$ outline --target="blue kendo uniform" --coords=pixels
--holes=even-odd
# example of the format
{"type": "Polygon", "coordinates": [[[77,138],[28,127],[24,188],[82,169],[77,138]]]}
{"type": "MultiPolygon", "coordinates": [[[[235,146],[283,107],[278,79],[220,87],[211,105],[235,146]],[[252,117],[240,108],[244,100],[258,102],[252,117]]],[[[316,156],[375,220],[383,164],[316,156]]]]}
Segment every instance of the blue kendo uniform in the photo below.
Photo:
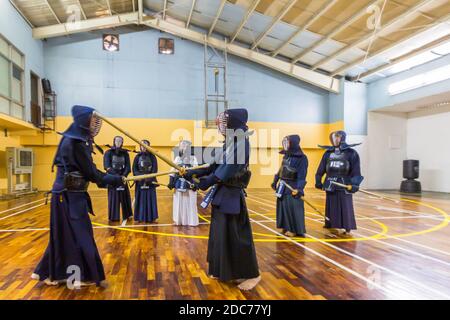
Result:
{"type": "MultiPolygon", "coordinates": [[[[120,209],[122,206],[122,220],[126,220],[133,215],[132,210],[130,190],[127,184],[125,183],[117,187],[113,186],[108,186],[108,215],[110,221],[120,221],[120,209]]],[[[107,172],[114,175],[123,176],[127,177],[131,171],[130,158],[127,150],[123,149],[120,147],[113,146],[104,154],[104,167],[107,172]]]]}
{"type": "Polygon", "coordinates": [[[275,174],[272,188],[276,190],[278,182],[286,184],[300,192],[295,196],[292,195],[292,191],[288,188],[283,186],[279,186],[282,190],[277,199],[276,217],[277,223],[277,227],[283,229],[283,231],[288,231],[298,235],[302,235],[306,234],[304,208],[304,202],[300,199],[304,194],[304,188],[306,184],[306,180],[308,164],[308,160],[306,156],[300,148],[300,136],[296,135],[291,135],[286,137],[288,144],[288,150],[282,150],[280,153],[284,155],[281,167],[277,174],[275,174]]]}
{"type": "Polygon", "coordinates": [[[250,173],[248,169],[250,152],[249,135],[247,124],[248,114],[246,109],[230,109],[224,112],[228,114],[227,129],[233,129],[236,133],[234,137],[227,137],[223,147],[222,159],[213,163],[208,169],[189,170],[185,178],[189,179],[194,175],[201,177],[198,188],[205,190],[212,186],[215,191],[212,201],[211,223],[208,244],[207,260],[209,265],[209,275],[217,278],[222,281],[228,281],[236,279],[251,279],[259,276],[259,271],[253,239],[245,198],[244,190],[250,180],[250,173]],[[230,148],[234,150],[226,150],[230,148]]]}
{"type": "Polygon", "coordinates": [[[91,199],[87,191],[88,183],[93,182],[103,189],[107,185],[119,185],[123,182],[121,177],[103,173],[97,169],[92,159],[93,141],[90,132],[90,122],[94,109],[83,106],[73,106],[72,111],[74,121],[67,131],[63,132],[55,157],[54,164],[57,168],[56,178],[51,191],[50,228],[50,237],[48,246],[41,261],[36,268],[35,272],[40,280],[63,281],[72,275],[70,265],[79,268],[81,279],[76,279],[85,282],[95,282],[98,286],[105,278],[103,266],[94,238],[92,226],[88,213],[93,214],[91,199]]]}
{"type": "MultiPolygon", "coordinates": [[[[134,216],[134,220],[138,222],[152,222],[158,219],[158,214],[156,190],[157,185],[153,184],[157,182],[156,178],[147,179],[136,181],[134,216]]],[[[147,151],[143,152],[139,152],[135,158],[133,164],[133,174],[136,176],[147,174],[156,173],[158,170],[158,164],[155,156],[147,151]]]]}
{"type": "Polygon", "coordinates": [[[346,133],[343,131],[338,131],[334,133],[342,135],[340,146],[336,147],[332,146],[319,146],[326,149],[316,173],[316,188],[326,191],[326,215],[328,218],[325,223],[325,228],[329,228],[344,229],[348,232],[356,229],[356,221],[354,211],[352,194],[359,190],[359,186],[364,179],[361,175],[359,154],[352,147],[358,144],[350,145],[346,143],[346,133]],[[331,183],[333,181],[347,185],[352,185],[352,190],[349,191],[331,183]],[[322,183],[322,177],[326,174],[324,183],[322,183]]]}

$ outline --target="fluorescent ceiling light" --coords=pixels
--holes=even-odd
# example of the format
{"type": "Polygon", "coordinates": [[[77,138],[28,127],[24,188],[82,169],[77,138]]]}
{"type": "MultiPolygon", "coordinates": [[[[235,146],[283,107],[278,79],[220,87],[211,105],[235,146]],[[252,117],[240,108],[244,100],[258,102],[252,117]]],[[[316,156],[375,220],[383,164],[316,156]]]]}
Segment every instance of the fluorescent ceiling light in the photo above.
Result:
{"type": "Polygon", "coordinates": [[[428,51],[423,53],[396,64],[395,64],[390,68],[389,69],[389,73],[393,73],[392,74],[401,72],[407,70],[435,59],[439,58],[439,56],[428,51]]]}
{"type": "Polygon", "coordinates": [[[440,55],[445,55],[450,54],[450,41],[448,42],[443,44],[433,49],[432,52],[433,52],[440,55]]]}
{"type": "Polygon", "coordinates": [[[418,88],[439,82],[450,79],[450,65],[447,65],[406,79],[390,84],[388,90],[390,95],[394,95],[398,94],[418,88]]]}

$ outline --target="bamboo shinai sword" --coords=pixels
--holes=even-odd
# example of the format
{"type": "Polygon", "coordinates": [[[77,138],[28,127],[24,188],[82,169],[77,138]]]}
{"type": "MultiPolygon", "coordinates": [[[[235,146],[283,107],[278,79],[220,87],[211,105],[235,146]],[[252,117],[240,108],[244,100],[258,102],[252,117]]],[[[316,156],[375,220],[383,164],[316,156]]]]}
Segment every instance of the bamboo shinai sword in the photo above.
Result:
{"type": "MultiPolygon", "coordinates": [[[[386,197],[383,196],[372,192],[367,191],[363,189],[359,188],[359,192],[365,193],[365,194],[373,196],[378,198],[381,199],[392,201],[396,203],[399,203],[399,201],[392,198],[386,197]]],[[[347,185],[343,184],[333,181],[330,182],[333,184],[342,187],[349,191],[353,190],[352,189],[352,185],[347,185]]]]}

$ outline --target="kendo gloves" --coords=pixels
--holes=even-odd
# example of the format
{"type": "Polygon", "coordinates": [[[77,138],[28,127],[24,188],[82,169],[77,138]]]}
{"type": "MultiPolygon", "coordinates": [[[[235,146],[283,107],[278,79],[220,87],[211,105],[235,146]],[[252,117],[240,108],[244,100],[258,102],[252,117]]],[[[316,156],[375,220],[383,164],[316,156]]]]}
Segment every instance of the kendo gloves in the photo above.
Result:
{"type": "Polygon", "coordinates": [[[175,175],[170,175],[169,178],[169,183],[167,187],[171,190],[175,187],[175,184],[177,177],[173,176],[175,175]]]}
{"type": "Polygon", "coordinates": [[[204,191],[218,182],[220,180],[213,174],[208,175],[208,176],[200,178],[200,180],[197,184],[199,189],[203,190],[204,191]]]}
{"type": "Polygon", "coordinates": [[[352,189],[348,192],[355,193],[359,191],[359,187],[364,178],[365,177],[359,176],[355,176],[350,179],[350,183],[352,187],[352,189]]]}
{"type": "Polygon", "coordinates": [[[121,176],[109,174],[105,174],[102,179],[102,182],[107,185],[110,185],[114,187],[118,187],[122,185],[123,185],[124,181],[123,182],[123,177],[121,176]]]}
{"type": "Polygon", "coordinates": [[[278,175],[275,175],[274,179],[271,185],[271,188],[276,191],[277,187],[277,184],[279,179],[278,175]]]}
{"type": "Polygon", "coordinates": [[[299,192],[295,195],[293,195],[294,198],[299,199],[304,196],[304,189],[306,185],[306,181],[304,180],[299,180],[297,183],[296,190],[299,192]]]}

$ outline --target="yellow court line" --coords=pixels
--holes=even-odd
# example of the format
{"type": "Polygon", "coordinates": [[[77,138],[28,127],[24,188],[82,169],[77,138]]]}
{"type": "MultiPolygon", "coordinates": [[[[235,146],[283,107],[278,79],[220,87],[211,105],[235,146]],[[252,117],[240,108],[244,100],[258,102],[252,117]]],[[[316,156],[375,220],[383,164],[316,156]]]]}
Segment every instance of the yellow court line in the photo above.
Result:
{"type": "MultiPolygon", "coordinates": [[[[407,198],[399,198],[400,201],[408,202],[427,207],[437,212],[442,215],[443,219],[440,223],[433,227],[423,230],[407,233],[402,233],[390,235],[387,234],[382,237],[377,239],[384,239],[404,237],[408,237],[412,236],[421,235],[437,231],[449,225],[450,220],[450,216],[443,210],[430,204],[424,202],[411,199],[407,198]]],[[[326,207],[321,204],[314,203],[314,205],[318,206],[322,208],[326,207]]],[[[369,219],[375,222],[375,219],[369,219]]],[[[360,216],[364,217],[361,214],[360,216]]]]}
{"type": "MultiPolygon", "coordinates": [[[[111,226],[99,223],[92,222],[93,225],[106,227],[123,231],[127,231],[135,233],[141,233],[145,234],[167,236],[183,238],[204,239],[208,239],[210,236],[193,235],[179,234],[150,231],[129,228],[117,226],[111,226]]],[[[261,239],[257,238],[253,240],[256,242],[288,242],[291,240],[279,238],[281,236],[276,235],[260,233],[253,232],[252,234],[267,237],[272,237],[276,239],[261,239]]],[[[351,240],[356,241],[352,239],[318,239],[304,238],[294,237],[290,239],[300,242],[317,242],[321,241],[332,242],[338,242],[342,241],[342,242],[351,240]]],[[[375,235],[371,237],[378,236],[375,235]]]]}
{"type": "Polygon", "coordinates": [[[420,231],[402,234],[391,235],[387,235],[387,237],[406,237],[426,234],[432,232],[434,232],[448,226],[448,225],[450,221],[450,216],[443,210],[439,208],[433,206],[427,203],[406,198],[400,198],[401,201],[403,201],[412,203],[424,206],[434,210],[442,215],[444,219],[441,223],[431,228],[420,231]]]}
{"type": "MultiPolygon", "coordinates": [[[[363,241],[373,239],[388,239],[394,237],[405,237],[425,234],[436,231],[445,227],[450,223],[450,216],[443,210],[423,202],[405,198],[400,198],[400,201],[403,201],[413,203],[427,207],[434,210],[443,216],[444,220],[439,224],[431,228],[424,230],[403,234],[387,235],[389,229],[386,225],[375,219],[368,217],[367,218],[377,224],[381,227],[381,232],[369,237],[351,238],[328,239],[328,238],[317,239],[294,237],[290,240],[284,239],[277,235],[253,232],[254,235],[272,239],[262,239],[258,238],[253,240],[256,242],[287,242],[293,240],[300,242],[340,242],[363,241]]],[[[170,233],[142,230],[116,226],[112,226],[95,222],[92,222],[93,225],[137,233],[141,233],[155,235],[167,236],[198,239],[208,239],[208,236],[170,233]]],[[[199,214],[198,214],[201,219],[207,222],[211,221],[199,214]]],[[[269,206],[273,206],[269,203],[259,202],[269,206]]],[[[273,214],[267,213],[268,216],[273,214]]],[[[304,212],[310,214],[310,212],[304,212]]]]}
{"type": "MultiPolygon", "coordinates": [[[[449,225],[450,217],[445,211],[441,209],[424,202],[411,199],[407,198],[399,198],[400,201],[408,202],[420,205],[431,209],[439,213],[444,218],[441,222],[433,227],[426,229],[418,231],[407,233],[403,233],[391,235],[385,235],[382,239],[387,239],[395,237],[407,237],[412,236],[421,235],[437,231],[449,225]]],[[[322,204],[314,204],[320,207],[325,208],[322,204]]]]}
{"type": "MultiPolygon", "coordinates": [[[[377,224],[381,227],[381,231],[378,233],[368,237],[348,238],[340,238],[336,239],[324,238],[320,238],[316,239],[312,238],[292,237],[291,239],[300,242],[345,242],[360,241],[364,241],[374,239],[379,239],[385,235],[389,230],[387,226],[383,223],[377,220],[369,218],[372,221],[377,224]]],[[[268,206],[274,206],[271,204],[266,203],[259,201],[260,197],[254,197],[259,200],[251,199],[255,196],[248,196],[249,199],[268,206]]],[[[277,235],[255,233],[254,231],[253,234],[262,236],[281,237],[277,235]]],[[[279,239],[283,241],[275,241],[278,242],[285,242],[290,241],[285,239],[279,239]]],[[[312,214],[310,212],[305,212],[306,213],[312,214]]]]}
{"type": "Polygon", "coordinates": [[[209,220],[197,212],[197,214],[199,217],[201,219],[206,222],[210,222],[210,220],[209,220]]]}
{"type": "Polygon", "coordinates": [[[127,227],[112,226],[95,222],[92,222],[93,225],[107,227],[114,229],[125,231],[127,231],[137,233],[141,233],[155,235],[169,236],[187,238],[202,239],[206,239],[209,237],[205,236],[190,235],[182,234],[168,233],[149,231],[136,229],[126,228],[127,227]]]}
{"type": "MultiPolygon", "coordinates": [[[[373,239],[378,239],[384,235],[388,232],[388,227],[384,224],[374,219],[369,218],[367,219],[371,220],[381,226],[381,231],[378,233],[369,237],[349,238],[341,238],[337,239],[323,238],[318,239],[298,237],[292,237],[291,239],[296,241],[303,242],[320,242],[318,241],[327,242],[340,242],[359,241],[373,239]]],[[[286,242],[290,241],[278,235],[264,233],[252,232],[253,235],[272,238],[276,239],[254,239],[254,241],[263,242],[286,242]]],[[[200,218],[207,222],[211,222],[203,216],[201,214],[197,213],[200,218]]],[[[272,214],[268,213],[263,215],[267,216],[272,214]]],[[[310,212],[305,212],[306,213],[312,214],[310,212]]],[[[264,203],[264,205],[270,205],[265,203],[264,203]]]]}

